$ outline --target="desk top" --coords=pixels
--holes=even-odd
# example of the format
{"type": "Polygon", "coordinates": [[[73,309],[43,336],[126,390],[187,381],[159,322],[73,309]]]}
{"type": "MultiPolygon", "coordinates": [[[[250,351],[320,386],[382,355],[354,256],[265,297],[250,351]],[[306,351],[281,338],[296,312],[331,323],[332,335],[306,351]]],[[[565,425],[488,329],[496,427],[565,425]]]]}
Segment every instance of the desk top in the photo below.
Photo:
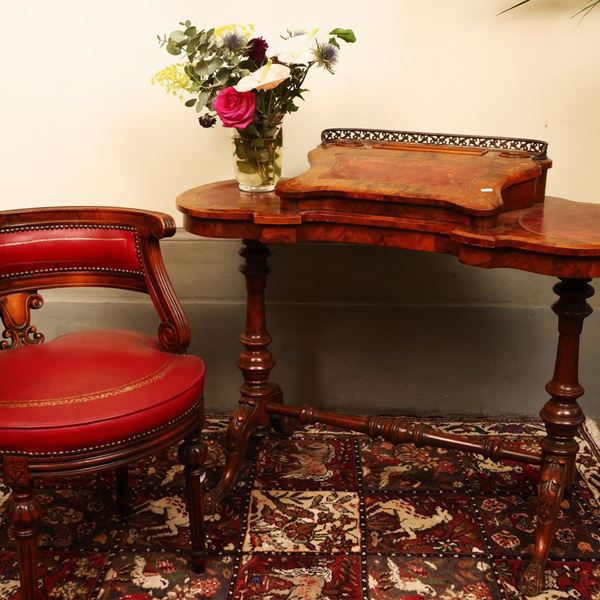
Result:
{"type": "Polygon", "coordinates": [[[462,263],[486,268],[505,267],[560,277],[600,277],[600,204],[579,203],[559,198],[547,197],[545,201],[526,208],[504,212],[498,215],[494,227],[477,227],[444,220],[440,218],[425,219],[409,213],[395,217],[312,210],[304,212],[299,210],[282,208],[280,198],[274,193],[241,193],[235,181],[222,181],[194,188],[177,197],[177,207],[184,215],[184,226],[188,231],[203,236],[221,238],[253,239],[268,243],[296,243],[306,241],[325,241],[385,246],[456,255],[462,263]]]}
{"type": "Polygon", "coordinates": [[[282,182],[277,187],[277,193],[282,199],[282,206],[308,209],[326,203],[330,209],[350,210],[352,200],[363,200],[357,212],[376,212],[390,215],[399,204],[430,211],[432,207],[442,207],[449,211],[477,217],[492,217],[501,212],[532,205],[544,197],[545,172],[552,162],[548,159],[540,160],[523,151],[467,147],[421,145],[392,142],[338,140],[320,145],[308,153],[310,167],[305,173],[282,182]],[[538,178],[543,185],[536,186],[538,178]]]}
{"type": "Polygon", "coordinates": [[[414,219],[450,221],[468,226],[494,227],[498,213],[525,208],[544,201],[546,177],[552,162],[547,156],[547,143],[540,140],[499,137],[367,129],[330,129],[322,132],[320,145],[308,152],[309,168],[295,177],[278,183],[276,192],[284,209],[314,210],[396,217],[410,216],[414,219]]]}

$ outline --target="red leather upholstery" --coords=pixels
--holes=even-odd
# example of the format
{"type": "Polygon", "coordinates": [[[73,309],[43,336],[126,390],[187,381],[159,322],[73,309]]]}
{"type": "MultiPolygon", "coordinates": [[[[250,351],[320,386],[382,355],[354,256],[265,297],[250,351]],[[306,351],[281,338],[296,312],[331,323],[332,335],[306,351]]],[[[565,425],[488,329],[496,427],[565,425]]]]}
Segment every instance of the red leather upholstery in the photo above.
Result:
{"type": "Polygon", "coordinates": [[[94,226],[78,227],[46,225],[20,229],[9,229],[0,230],[0,277],[8,277],[15,274],[66,271],[77,270],[142,272],[135,231],[131,228],[124,226],[94,226]]]}
{"type": "Polygon", "coordinates": [[[96,330],[71,333],[41,345],[30,345],[0,353],[0,450],[35,452],[66,451],[87,448],[119,441],[161,426],[183,414],[197,402],[202,392],[205,372],[203,362],[195,356],[176,355],[162,352],[153,338],[136,332],[116,330],[96,330]]]}

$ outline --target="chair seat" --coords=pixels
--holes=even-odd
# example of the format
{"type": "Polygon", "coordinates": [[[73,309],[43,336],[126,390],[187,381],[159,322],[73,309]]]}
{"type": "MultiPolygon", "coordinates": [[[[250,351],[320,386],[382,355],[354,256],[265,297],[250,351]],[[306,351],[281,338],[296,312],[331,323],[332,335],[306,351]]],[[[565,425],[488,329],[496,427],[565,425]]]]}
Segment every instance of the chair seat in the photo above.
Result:
{"type": "Polygon", "coordinates": [[[196,404],[202,392],[205,372],[204,364],[198,357],[164,353],[152,337],[136,332],[117,330],[95,330],[70,333],[43,344],[24,346],[18,349],[0,352],[0,451],[9,452],[47,453],[80,450],[118,442],[160,427],[182,415],[196,404]]]}

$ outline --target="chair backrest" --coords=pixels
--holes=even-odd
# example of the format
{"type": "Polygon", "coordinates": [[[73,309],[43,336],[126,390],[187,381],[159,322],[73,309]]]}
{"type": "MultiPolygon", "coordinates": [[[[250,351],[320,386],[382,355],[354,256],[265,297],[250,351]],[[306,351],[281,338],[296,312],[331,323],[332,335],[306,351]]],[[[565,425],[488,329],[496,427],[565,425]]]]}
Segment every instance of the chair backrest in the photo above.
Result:
{"type": "Polygon", "coordinates": [[[161,319],[158,336],[162,347],[170,352],[184,352],[189,344],[191,335],[188,320],[169,280],[160,251],[159,239],[175,234],[175,223],[169,215],[141,210],[105,207],[58,207],[13,211],[0,211],[0,316],[5,328],[0,348],[15,348],[28,343],[38,343],[44,339],[30,323],[30,309],[39,307],[44,303],[37,290],[51,288],[93,286],[120,288],[149,294],[161,319]]]}

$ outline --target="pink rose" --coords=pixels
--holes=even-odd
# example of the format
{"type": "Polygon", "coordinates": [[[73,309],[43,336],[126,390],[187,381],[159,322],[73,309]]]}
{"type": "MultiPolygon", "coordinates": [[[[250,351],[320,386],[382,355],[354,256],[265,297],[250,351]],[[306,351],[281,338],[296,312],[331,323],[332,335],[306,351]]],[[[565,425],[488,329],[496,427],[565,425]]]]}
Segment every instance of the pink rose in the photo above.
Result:
{"type": "Polygon", "coordinates": [[[256,100],[254,92],[238,92],[232,87],[227,87],[219,92],[212,104],[212,108],[216,111],[222,122],[224,127],[235,127],[240,129],[244,129],[252,123],[256,107],[256,100]]]}

